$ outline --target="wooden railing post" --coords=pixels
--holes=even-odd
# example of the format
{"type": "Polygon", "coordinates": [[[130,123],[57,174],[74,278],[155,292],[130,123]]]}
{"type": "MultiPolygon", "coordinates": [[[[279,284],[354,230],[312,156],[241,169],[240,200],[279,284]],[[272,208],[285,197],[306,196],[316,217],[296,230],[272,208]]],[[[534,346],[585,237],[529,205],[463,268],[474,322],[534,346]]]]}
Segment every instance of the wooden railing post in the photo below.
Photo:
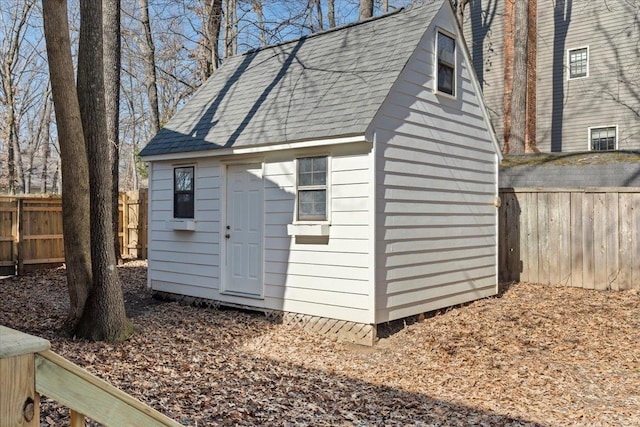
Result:
{"type": "Polygon", "coordinates": [[[4,327],[0,325],[0,340],[3,344],[0,348],[0,401],[0,427],[8,427],[21,426],[36,427],[40,425],[39,404],[40,400],[35,388],[35,353],[41,351],[48,350],[50,345],[47,340],[29,335],[4,327]]]}
{"type": "Polygon", "coordinates": [[[80,413],[72,409],[70,411],[70,422],[69,427],[85,427],[85,416],[80,413]]]}

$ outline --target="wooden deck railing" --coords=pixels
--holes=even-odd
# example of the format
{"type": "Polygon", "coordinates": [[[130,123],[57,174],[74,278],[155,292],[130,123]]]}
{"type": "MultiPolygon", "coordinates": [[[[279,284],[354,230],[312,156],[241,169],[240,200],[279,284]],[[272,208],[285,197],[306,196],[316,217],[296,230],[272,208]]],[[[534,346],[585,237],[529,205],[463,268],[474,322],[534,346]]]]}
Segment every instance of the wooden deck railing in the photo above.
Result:
{"type": "Polygon", "coordinates": [[[0,325],[0,376],[2,380],[0,387],[0,427],[27,426],[39,426],[39,398],[41,394],[53,399],[70,409],[71,427],[84,426],[85,417],[107,426],[181,426],[178,423],[76,365],[50,350],[48,341],[0,325]]]}

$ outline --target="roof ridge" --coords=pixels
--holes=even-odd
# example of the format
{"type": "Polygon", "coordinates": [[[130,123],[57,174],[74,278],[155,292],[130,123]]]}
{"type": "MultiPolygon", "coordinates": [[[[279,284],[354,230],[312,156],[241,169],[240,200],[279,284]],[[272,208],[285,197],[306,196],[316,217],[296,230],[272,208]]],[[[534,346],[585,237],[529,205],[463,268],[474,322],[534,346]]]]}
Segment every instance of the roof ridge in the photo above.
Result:
{"type": "Polygon", "coordinates": [[[295,39],[284,41],[277,43],[251,49],[238,55],[234,55],[233,57],[240,57],[285,45],[299,42],[299,41],[313,38],[342,30],[348,28],[359,26],[390,17],[425,5],[426,4],[419,5],[415,5],[411,5],[405,6],[384,14],[373,16],[364,20],[357,21],[326,29],[299,37],[295,39]]]}

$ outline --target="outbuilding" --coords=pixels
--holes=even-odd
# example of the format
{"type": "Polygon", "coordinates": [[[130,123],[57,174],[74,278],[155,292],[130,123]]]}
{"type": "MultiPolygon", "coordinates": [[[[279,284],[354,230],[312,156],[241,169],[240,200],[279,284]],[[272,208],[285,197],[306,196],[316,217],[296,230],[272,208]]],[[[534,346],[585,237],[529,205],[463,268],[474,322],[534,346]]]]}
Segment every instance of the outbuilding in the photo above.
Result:
{"type": "Polygon", "coordinates": [[[175,296],[187,296],[221,304],[285,314],[283,318],[355,343],[373,344],[378,324],[497,294],[497,181],[500,153],[464,41],[448,0],[396,12],[229,58],[140,153],[149,164],[149,221],[148,284],[155,292],[175,296]]]}

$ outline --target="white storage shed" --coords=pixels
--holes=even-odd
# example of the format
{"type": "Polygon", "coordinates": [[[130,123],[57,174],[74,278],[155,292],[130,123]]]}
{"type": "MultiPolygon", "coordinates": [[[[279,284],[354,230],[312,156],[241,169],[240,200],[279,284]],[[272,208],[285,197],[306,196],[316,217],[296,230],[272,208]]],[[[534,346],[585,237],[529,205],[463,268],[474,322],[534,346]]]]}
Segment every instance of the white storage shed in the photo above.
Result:
{"type": "Polygon", "coordinates": [[[156,292],[200,298],[221,304],[287,313],[284,317],[353,342],[374,343],[377,324],[497,294],[497,178],[500,153],[464,41],[448,0],[393,13],[226,59],[221,67],[140,153],[149,164],[149,286],[156,292]]]}

